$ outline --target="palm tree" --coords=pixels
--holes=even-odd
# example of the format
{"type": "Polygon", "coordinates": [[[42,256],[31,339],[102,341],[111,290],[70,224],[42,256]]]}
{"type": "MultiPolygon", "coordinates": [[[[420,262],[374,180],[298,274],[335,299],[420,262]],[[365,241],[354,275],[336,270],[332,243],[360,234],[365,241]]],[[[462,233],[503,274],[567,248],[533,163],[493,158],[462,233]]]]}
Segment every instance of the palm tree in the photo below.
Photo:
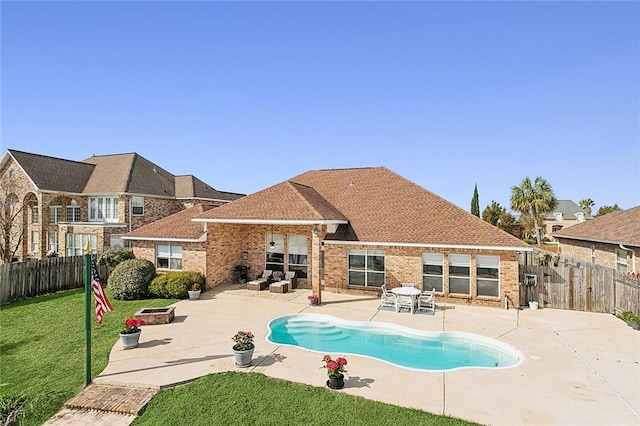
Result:
{"type": "Polygon", "coordinates": [[[579,201],[579,205],[583,208],[586,213],[590,215],[592,212],[592,208],[595,204],[595,203],[591,198],[586,198],[579,201]]]}
{"type": "Polygon", "coordinates": [[[532,218],[536,235],[537,245],[541,244],[540,228],[541,216],[545,213],[551,211],[557,203],[556,199],[551,186],[544,178],[538,176],[532,184],[529,177],[524,178],[521,185],[512,187],[511,206],[512,210],[519,212],[524,215],[527,214],[532,218]]]}

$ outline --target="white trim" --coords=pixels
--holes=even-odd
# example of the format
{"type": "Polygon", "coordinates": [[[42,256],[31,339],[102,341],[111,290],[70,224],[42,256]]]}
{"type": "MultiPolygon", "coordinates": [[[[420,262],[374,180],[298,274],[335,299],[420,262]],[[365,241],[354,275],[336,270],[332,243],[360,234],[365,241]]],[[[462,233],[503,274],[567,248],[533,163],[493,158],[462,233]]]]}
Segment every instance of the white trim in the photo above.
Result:
{"type": "MultiPolygon", "coordinates": [[[[115,223],[107,222],[71,222],[66,221],[62,222],[59,222],[54,225],[76,226],[81,226],[101,228],[112,227],[127,227],[126,223],[119,222],[115,223]]],[[[48,224],[53,225],[55,224],[48,224]]]]}
{"type": "Polygon", "coordinates": [[[234,201],[235,200],[228,200],[212,198],[196,197],[175,197],[176,200],[185,201],[195,200],[196,201],[211,201],[227,203],[234,201]]]}
{"type": "Polygon", "coordinates": [[[228,219],[192,218],[191,221],[196,222],[222,223],[225,224],[262,224],[285,225],[302,225],[343,224],[347,224],[349,221],[339,220],[291,220],[283,219],[285,220],[263,219],[228,219]]]}
{"type": "MultiPolygon", "coordinates": [[[[563,239],[583,241],[600,243],[609,244],[617,246],[620,244],[628,246],[640,247],[640,243],[636,242],[627,242],[618,240],[618,241],[594,238],[590,237],[579,237],[551,234],[554,238],[562,240],[563,239]]],[[[559,244],[567,244],[561,242],[559,244]]]]}
{"type": "Polygon", "coordinates": [[[173,238],[151,237],[142,237],[122,236],[122,240],[133,240],[148,241],[171,242],[206,242],[207,237],[206,236],[206,232],[196,239],[180,238],[173,238]]]}
{"type": "Polygon", "coordinates": [[[350,245],[358,245],[371,246],[375,245],[384,246],[418,247],[431,248],[467,249],[486,250],[518,251],[528,252],[532,252],[534,248],[526,247],[493,246],[484,246],[444,244],[413,243],[403,243],[399,242],[395,243],[387,242],[374,242],[352,241],[323,240],[323,244],[350,245]]]}

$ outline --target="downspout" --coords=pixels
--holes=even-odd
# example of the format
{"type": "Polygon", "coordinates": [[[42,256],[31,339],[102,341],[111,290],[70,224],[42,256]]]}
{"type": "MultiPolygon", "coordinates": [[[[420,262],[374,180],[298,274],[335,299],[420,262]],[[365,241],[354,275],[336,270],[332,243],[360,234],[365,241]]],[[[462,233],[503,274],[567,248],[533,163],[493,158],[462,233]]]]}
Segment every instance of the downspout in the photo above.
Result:
{"type": "MultiPolygon", "coordinates": [[[[131,232],[132,228],[132,196],[129,196],[128,201],[128,232],[131,232]]],[[[129,248],[133,248],[131,247],[132,243],[130,239],[127,244],[129,248]]]]}
{"type": "Polygon", "coordinates": [[[635,250],[625,247],[621,242],[619,245],[620,249],[627,251],[631,251],[632,253],[632,272],[635,273],[636,273],[636,255],[635,250]]]}

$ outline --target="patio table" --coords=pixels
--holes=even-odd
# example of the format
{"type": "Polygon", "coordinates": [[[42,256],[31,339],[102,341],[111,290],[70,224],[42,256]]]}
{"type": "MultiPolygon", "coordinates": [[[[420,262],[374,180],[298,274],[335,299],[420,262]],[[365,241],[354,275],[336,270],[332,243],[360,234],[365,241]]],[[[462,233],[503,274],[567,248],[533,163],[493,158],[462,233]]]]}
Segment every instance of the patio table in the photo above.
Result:
{"type": "Polygon", "coordinates": [[[414,313],[415,299],[422,291],[414,287],[397,287],[390,290],[393,293],[398,297],[411,297],[412,302],[411,311],[412,315],[414,313]]]}

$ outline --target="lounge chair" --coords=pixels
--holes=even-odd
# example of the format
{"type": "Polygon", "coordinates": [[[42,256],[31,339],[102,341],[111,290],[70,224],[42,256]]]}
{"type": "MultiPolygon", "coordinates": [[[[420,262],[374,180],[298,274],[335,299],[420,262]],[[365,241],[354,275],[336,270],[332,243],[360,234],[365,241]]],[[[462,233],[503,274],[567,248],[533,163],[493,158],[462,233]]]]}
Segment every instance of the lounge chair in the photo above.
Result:
{"type": "Polygon", "coordinates": [[[417,307],[417,312],[435,313],[435,289],[430,290],[432,291],[427,291],[423,292],[418,296],[417,307]]]}
{"type": "Polygon", "coordinates": [[[289,289],[293,289],[297,288],[297,279],[296,272],[294,271],[287,271],[284,276],[282,282],[287,282],[289,285],[289,289]]]}
{"type": "Polygon", "coordinates": [[[264,270],[262,274],[258,278],[247,283],[247,290],[253,290],[260,291],[266,289],[269,280],[273,274],[273,270],[264,270]]]}
{"type": "Polygon", "coordinates": [[[392,293],[387,291],[386,286],[387,285],[382,285],[381,289],[382,289],[380,308],[390,308],[395,310],[396,308],[396,295],[392,293]]]}

